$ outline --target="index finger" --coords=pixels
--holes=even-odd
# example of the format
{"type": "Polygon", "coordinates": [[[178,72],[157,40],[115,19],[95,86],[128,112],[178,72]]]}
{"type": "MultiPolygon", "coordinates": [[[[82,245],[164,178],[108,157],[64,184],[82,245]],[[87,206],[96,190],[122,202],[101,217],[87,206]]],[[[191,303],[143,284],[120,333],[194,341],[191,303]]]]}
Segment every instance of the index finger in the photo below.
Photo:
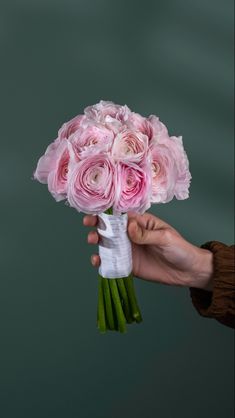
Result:
{"type": "Polygon", "coordinates": [[[155,230],[165,228],[170,226],[167,223],[156,216],[148,212],[145,212],[145,213],[141,215],[137,213],[133,212],[128,212],[128,221],[132,220],[133,219],[137,221],[143,228],[150,230],[155,230]]]}
{"type": "Polygon", "coordinates": [[[83,219],[83,224],[86,226],[96,226],[98,223],[98,217],[95,215],[85,215],[83,219]]]}

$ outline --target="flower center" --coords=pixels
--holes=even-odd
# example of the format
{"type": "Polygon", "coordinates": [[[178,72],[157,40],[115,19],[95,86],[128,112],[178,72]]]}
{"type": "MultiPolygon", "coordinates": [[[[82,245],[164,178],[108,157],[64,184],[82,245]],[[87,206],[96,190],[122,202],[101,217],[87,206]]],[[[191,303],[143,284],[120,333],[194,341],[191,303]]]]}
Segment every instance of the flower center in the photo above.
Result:
{"type": "Polygon", "coordinates": [[[153,163],[152,164],[152,169],[153,177],[157,177],[160,171],[160,167],[159,163],[155,162],[153,163]]]}
{"type": "Polygon", "coordinates": [[[97,184],[99,182],[100,176],[101,174],[99,170],[94,170],[94,171],[91,175],[91,183],[93,184],[97,184]]]}
{"type": "Polygon", "coordinates": [[[98,143],[97,138],[93,138],[95,137],[91,138],[90,143],[90,145],[94,145],[98,143]]]}
{"type": "Polygon", "coordinates": [[[129,145],[125,143],[124,148],[124,154],[127,155],[134,153],[133,152],[133,151],[130,145],[129,145]]]}
{"type": "Polygon", "coordinates": [[[62,168],[62,177],[65,181],[67,179],[68,169],[68,163],[65,163],[62,168]]]}

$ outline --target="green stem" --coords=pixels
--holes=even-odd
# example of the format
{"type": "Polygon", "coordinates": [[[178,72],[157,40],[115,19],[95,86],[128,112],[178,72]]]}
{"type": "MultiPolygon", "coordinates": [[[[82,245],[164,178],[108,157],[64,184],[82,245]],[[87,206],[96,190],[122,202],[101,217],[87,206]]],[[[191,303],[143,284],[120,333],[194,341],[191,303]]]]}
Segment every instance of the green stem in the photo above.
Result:
{"type": "Polygon", "coordinates": [[[126,288],[124,282],[127,279],[125,278],[118,278],[116,280],[118,287],[119,292],[122,299],[123,304],[123,308],[127,323],[131,323],[133,322],[131,312],[131,310],[127,293],[126,288]]]}
{"type": "Polygon", "coordinates": [[[104,278],[100,276],[102,281],[103,290],[103,294],[104,298],[106,315],[108,326],[110,330],[114,330],[115,328],[113,312],[113,308],[112,306],[110,290],[108,281],[110,280],[106,278],[104,278]]]}
{"type": "Polygon", "coordinates": [[[126,288],[131,307],[132,313],[132,315],[135,321],[139,323],[140,322],[142,321],[142,317],[138,305],[135,293],[132,274],[130,274],[124,281],[126,288]]]}
{"type": "Polygon", "coordinates": [[[102,284],[102,277],[100,276],[98,276],[98,327],[101,333],[105,333],[106,331],[106,324],[105,313],[104,302],[102,284]]]}
{"type": "Polygon", "coordinates": [[[118,331],[119,331],[118,323],[118,319],[116,310],[114,302],[112,295],[111,288],[111,279],[109,279],[108,282],[109,287],[110,291],[111,299],[112,309],[113,313],[114,321],[115,330],[118,331]]]}
{"type": "Polygon", "coordinates": [[[127,332],[126,331],[126,320],[123,311],[122,306],[119,295],[116,279],[110,279],[109,282],[112,298],[115,308],[117,320],[118,322],[118,328],[121,333],[127,332]]]}
{"type": "Polygon", "coordinates": [[[112,208],[110,208],[108,209],[103,213],[110,214],[111,214],[112,216],[113,212],[112,208]]]}

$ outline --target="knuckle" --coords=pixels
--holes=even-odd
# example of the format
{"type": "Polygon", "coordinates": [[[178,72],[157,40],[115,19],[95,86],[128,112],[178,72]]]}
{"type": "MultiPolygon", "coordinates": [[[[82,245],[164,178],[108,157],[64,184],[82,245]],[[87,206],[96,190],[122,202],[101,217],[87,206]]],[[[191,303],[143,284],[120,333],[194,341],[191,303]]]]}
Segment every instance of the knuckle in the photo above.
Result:
{"type": "Polygon", "coordinates": [[[162,232],[162,239],[166,242],[171,242],[172,238],[172,232],[168,229],[163,229],[162,232]]]}

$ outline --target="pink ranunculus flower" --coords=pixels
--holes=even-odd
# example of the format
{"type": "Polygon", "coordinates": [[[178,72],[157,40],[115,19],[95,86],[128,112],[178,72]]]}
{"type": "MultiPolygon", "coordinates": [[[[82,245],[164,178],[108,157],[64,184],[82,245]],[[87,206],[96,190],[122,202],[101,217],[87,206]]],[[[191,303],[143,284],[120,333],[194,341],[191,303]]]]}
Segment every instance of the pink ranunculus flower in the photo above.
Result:
{"type": "Polygon", "coordinates": [[[151,177],[150,164],[147,157],[141,164],[137,164],[133,162],[119,162],[117,166],[117,182],[118,188],[117,188],[114,206],[114,213],[118,214],[129,211],[135,211],[142,214],[150,207],[151,187],[151,177]]]}
{"type": "Polygon", "coordinates": [[[45,153],[39,160],[36,169],[34,173],[34,178],[43,183],[47,183],[49,191],[50,191],[54,198],[58,201],[65,199],[67,194],[67,176],[69,159],[69,155],[68,144],[67,140],[63,141],[59,141],[58,139],[51,144],[50,144],[45,153]]]}
{"type": "Polygon", "coordinates": [[[175,160],[171,150],[170,144],[162,143],[161,145],[156,142],[150,144],[150,148],[152,156],[152,162],[151,166],[152,170],[152,190],[151,203],[166,203],[173,199],[174,195],[175,187],[177,179],[177,169],[175,160]]]}
{"type": "Polygon", "coordinates": [[[67,139],[59,145],[57,152],[57,156],[56,165],[54,169],[49,173],[48,178],[48,189],[55,199],[56,201],[60,201],[66,199],[67,195],[68,177],[69,163],[70,157],[67,139]]]}
{"type": "Polygon", "coordinates": [[[174,156],[176,163],[178,175],[177,176],[177,180],[175,190],[175,197],[179,200],[187,199],[189,196],[189,189],[192,176],[189,170],[189,161],[186,153],[184,149],[182,137],[171,136],[170,139],[172,152],[174,156]]]}
{"type": "Polygon", "coordinates": [[[112,155],[115,160],[120,161],[130,161],[138,163],[144,158],[147,152],[148,146],[148,137],[139,131],[133,131],[129,129],[124,129],[117,134],[114,140],[112,151],[112,155]]]}
{"type": "Polygon", "coordinates": [[[37,180],[42,183],[47,184],[48,180],[48,176],[51,171],[55,169],[57,160],[57,151],[59,147],[60,149],[60,142],[58,138],[55,141],[50,144],[49,145],[46,150],[44,155],[42,155],[38,161],[36,169],[33,175],[34,179],[37,180]]]}
{"type": "Polygon", "coordinates": [[[64,123],[60,129],[59,130],[58,134],[58,138],[62,140],[65,139],[69,139],[70,136],[80,128],[81,128],[83,122],[85,125],[86,119],[85,115],[77,115],[72,119],[64,123]]]}
{"type": "Polygon", "coordinates": [[[144,117],[137,113],[133,112],[132,111],[126,123],[126,124],[129,128],[133,130],[137,130],[141,132],[148,137],[150,143],[153,138],[157,139],[168,136],[168,131],[165,125],[160,121],[158,117],[154,115],[150,115],[148,118],[144,117]]]}
{"type": "Polygon", "coordinates": [[[109,153],[111,149],[113,143],[114,135],[113,131],[109,130],[105,126],[92,124],[94,125],[89,126],[85,129],[79,129],[70,137],[70,141],[79,159],[83,159],[92,155],[96,154],[105,153],[105,152],[109,153]]]}
{"type": "Polygon", "coordinates": [[[101,100],[99,103],[92,106],[87,107],[84,111],[85,114],[89,119],[94,120],[97,122],[106,123],[111,123],[117,121],[121,123],[123,123],[127,120],[130,113],[131,112],[129,108],[125,105],[117,105],[110,101],[105,101],[101,100]]]}
{"type": "Polygon", "coordinates": [[[68,193],[68,201],[70,205],[79,211],[90,214],[98,214],[103,212],[112,207],[114,202],[116,183],[116,171],[115,166],[107,154],[99,154],[97,155],[93,155],[77,163],[71,165],[71,173],[69,170],[68,193]]]}
{"type": "Polygon", "coordinates": [[[160,121],[158,117],[154,115],[150,115],[147,119],[147,120],[151,127],[150,129],[151,133],[151,137],[149,138],[150,140],[154,138],[155,140],[159,140],[159,139],[168,137],[168,130],[166,126],[160,121]]]}
{"type": "Polygon", "coordinates": [[[150,145],[150,149],[152,156],[152,192],[151,203],[166,203],[173,199],[174,195],[178,199],[184,199],[188,197],[188,191],[191,177],[188,166],[188,160],[181,141],[177,139],[166,137],[164,138],[154,139],[150,145]]]}
{"type": "Polygon", "coordinates": [[[153,128],[149,120],[146,118],[137,113],[133,112],[132,111],[126,123],[126,124],[130,130],[139,131],[143,134],[147,136],[149,140],[151,140],[153,135],[153,128]]]}

